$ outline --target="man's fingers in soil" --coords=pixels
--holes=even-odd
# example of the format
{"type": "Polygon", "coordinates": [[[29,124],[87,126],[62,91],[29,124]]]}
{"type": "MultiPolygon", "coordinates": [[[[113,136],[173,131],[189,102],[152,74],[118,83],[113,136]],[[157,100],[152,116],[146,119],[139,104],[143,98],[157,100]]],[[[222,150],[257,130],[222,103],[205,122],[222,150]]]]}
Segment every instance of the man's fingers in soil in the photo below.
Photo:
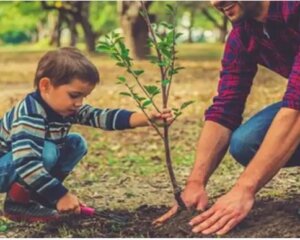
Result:
{"type": "Polygon", "coordinates": [[[207,218],[198,224],[194,227],[193,227],[192,231],[196,233],[205,231],[206,230],[215,225],[221,217],[223,217],[224,214],[221,211],[217,211],[215,212],[207,218]]]}
{"type": "Polygon", "coordinates": [[[196,207],[197,210],[202,212],[206,210],[207,205],[208,204],[202,201],[200,201],[197,205],[197,209],[196,207]]]}
{"type": "Polygon", "coordinates": [[[153,221],[152,224],[156,225],[160,225],[162,224],[170,218],[177,213],[178,209],[178,206],[176,205],[174,205],[168,212],[164,214],[160,217],[153,221]]]}
{"type": "Polygon", "coordinates": [[[241,220],[236,217],[235,217],[231,219],[230,219],[223,228],[222,228],[218,231],[215,233],[218,235],[223,235],[227,233],[237,225],[241,220]]]}
{"type": "Polygon", "coordinates": [[[217,232],[221,230],[234,216],[233,214],[228,214],[224,215],[216,221],[213,225],[206,229],[201,232],[201,233],[206,235],[208,234],[212,234],[217,232]]]}
{"type": "Polygon", "coordinates": [[[204,221],[215,213],[215,210],[211,208],[210,209],[200,214],[192,219],[189,223],[189,224],[193,226],[199,224],[204,221]]]}

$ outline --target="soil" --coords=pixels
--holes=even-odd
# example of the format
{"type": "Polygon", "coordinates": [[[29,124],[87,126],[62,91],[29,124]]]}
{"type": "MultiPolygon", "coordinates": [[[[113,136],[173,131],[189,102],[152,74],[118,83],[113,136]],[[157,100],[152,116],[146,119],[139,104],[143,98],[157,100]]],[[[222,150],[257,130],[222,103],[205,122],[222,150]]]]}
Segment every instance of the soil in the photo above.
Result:
{"type": "MultiPolygon", "coordinates": [[[[96,216],[91,217],[75,216],[66,216],[59,221],[44,225],[39,231],[33,233],[28,237],[49,237],[58,236],[58,227],[73,228],[73,233],[71,237],[111,237],[115,238],[126,237],[174,237],[178,238],[195,237],[216,237],[212,235],[210,236],[196,235],[191,232],[187,223],[190,218],[189,213],[183,212],[171,220],[161,227],[154,227],[151,223],[154,219],[169,209],[165,206],[154,206],[142,205],[134,211],[120,210],[107,210],[98,212],[96,216]],[[84,231],[84,229],[89,229],[89,231],[84,231]]],[[[274,199],[264,199],[258,200],[249,216],[232,231],[223,237],[258,237],[262,238],[281,237],[300,237],[300,217],[297,212],[300,205],[300,195],[295,195],[293,198],[285,201],[280,200],[274,201],[274,199]]]]}

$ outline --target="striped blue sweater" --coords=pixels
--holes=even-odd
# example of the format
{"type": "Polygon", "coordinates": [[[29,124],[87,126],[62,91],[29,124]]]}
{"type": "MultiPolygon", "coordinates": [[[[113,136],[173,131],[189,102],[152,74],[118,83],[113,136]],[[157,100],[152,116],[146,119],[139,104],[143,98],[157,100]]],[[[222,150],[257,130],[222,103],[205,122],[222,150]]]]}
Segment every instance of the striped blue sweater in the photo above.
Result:
{"type": "Polygon", "coordinates": [[[4,116],[0,121],[0,157],[11,151],[18,176],[27,184],[30,189],[36,192],[53,204],[54,204],[68,191],[59,180],[51,176],[43,166],[42,157],[43,148],[45,140],[54,142],[60,147],[64,145],[64,140],[69,131],[72,124],[78,124],[90,126],[107,130],[121,130],[130,128],[129,119],[132,112],[126,110],[116,109],[98,109],[88,105],[83,105],[77,113],[73,116],[64,118],[52,110],[43,100],[38,92],[34,92],[29,94],[20,102],[8,112],[4,116]]]}

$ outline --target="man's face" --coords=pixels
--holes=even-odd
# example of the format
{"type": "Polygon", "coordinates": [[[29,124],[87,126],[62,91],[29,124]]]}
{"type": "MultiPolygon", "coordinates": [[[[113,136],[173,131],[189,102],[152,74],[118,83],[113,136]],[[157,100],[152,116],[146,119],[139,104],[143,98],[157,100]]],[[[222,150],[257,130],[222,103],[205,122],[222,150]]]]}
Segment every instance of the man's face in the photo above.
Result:
{"type": "Polygon", "coordinates": [[[91,93],[95,86],[77,79],[73,79],[70,83],[55,87],[50,83],[44,91],[40,87],[41,94],[44,100],[52,109],[63,117],[70,116],[76,113],[83,103],[83,99],[91,93]]]}
{"type": "Polygon", "coordinates": [[[218,10],[222,12],[231,22],[235,22],[238,21],[243,18],[253,18],[257,17],[260,13],[262,8],[262,2],[258,1],[219,1],[211,0],[211,4],[218,10]]]}

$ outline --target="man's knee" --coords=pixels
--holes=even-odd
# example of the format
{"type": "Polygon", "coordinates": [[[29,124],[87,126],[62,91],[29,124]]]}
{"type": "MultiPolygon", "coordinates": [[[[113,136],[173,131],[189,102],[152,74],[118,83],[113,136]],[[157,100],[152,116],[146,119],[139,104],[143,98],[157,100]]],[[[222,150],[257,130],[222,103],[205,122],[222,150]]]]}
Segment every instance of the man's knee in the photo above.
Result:
{"type": "Polygon", "coordinates": [[[257,149],[254,142],[252,137],[251,137],[243,131],[237,129],[232,135],[230,143],[229,150],[230,153],[237,162],[244,166],[247,166],[250,161],[255,154],[257,150],[257,149]]]}

